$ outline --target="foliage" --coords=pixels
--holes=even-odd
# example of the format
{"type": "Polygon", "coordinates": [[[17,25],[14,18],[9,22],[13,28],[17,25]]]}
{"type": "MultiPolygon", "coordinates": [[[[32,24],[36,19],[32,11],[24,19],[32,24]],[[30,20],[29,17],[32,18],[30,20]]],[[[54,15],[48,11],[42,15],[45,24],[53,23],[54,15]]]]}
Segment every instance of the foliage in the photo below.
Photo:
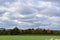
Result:
{"type": "Polygon", "coordinates": [[[55,31],[48,29],[47,30],[38,28],[37,29],[31,28],[33,29],[27,29],[23,30],[16,27],[12,29],[1,29],[0,31],[0,35],[15,35],[28,34],[56,34],[54,35],[59,34],[60,36],[60,30],[55,30],[55,31]]]}

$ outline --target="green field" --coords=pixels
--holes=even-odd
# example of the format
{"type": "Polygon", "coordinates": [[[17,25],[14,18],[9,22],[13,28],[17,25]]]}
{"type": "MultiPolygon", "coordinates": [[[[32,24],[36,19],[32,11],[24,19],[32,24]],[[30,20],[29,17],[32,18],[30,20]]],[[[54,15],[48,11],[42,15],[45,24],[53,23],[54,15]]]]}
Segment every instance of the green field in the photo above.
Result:
{"type": "Polygon", "coordinates": [[[60,40],[60,36],[52,36],[48,35],[50,36],[43,35],[45,36],[41,35],[22,35],[16,36],[18,35],[14,36],[0,36],[0,40],[50,40],[55,39],[53,40],[57,39],[60,40]]]}

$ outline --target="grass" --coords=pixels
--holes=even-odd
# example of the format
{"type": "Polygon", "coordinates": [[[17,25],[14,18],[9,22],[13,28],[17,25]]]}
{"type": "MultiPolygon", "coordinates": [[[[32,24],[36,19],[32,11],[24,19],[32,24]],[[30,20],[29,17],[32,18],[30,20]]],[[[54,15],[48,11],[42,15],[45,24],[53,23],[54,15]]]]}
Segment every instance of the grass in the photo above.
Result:
{"type": "Polygon", "coordinates": [[[51,38],[58,39],[60,38],[60,36],[55,36],[53,35],[49,36],[51,35],[46,36],[48,35],[14,35],[10,36],[12,35],[7,36],[9,35],[6,36],[2,35],[4,36],[0,36],[0,40],[50,40],[51,38]]]}

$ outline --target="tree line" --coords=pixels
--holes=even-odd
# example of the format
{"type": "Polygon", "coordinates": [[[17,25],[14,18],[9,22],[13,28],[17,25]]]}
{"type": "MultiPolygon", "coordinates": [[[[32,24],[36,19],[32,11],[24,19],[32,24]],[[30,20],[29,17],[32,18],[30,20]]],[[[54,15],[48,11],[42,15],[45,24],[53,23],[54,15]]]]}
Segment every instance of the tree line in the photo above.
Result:
{"type": "Polygon", "coordinates": [[[0,35],[16,35],[29,34],[47,34],[45,35],[50,34],[52,34],[57,35],[55,34],[60,35],[60,30],[54,30],[46,29],[48,30],[39,28],[35,29],[34,28],[30,29],[26,29],[22,30],[24,29],[20,29],[16,27],[12,29],[0,29],[0,35]]]}

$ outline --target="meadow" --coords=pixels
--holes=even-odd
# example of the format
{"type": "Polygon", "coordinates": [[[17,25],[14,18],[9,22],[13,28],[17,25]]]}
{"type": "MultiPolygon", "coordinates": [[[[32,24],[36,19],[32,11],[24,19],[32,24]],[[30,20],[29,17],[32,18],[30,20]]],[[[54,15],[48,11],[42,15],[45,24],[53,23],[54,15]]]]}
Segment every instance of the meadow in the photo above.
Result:
{"type": "Polygon", "coordinates": [[[3,36],[5,35],[1,36],[0,35],[0,40],[60,40],[60,36],[57,36],[51,35],[52,36],[48,35],[11,35],[13,36],[9,35],[9,36],[7,35],[3,36]]]}

